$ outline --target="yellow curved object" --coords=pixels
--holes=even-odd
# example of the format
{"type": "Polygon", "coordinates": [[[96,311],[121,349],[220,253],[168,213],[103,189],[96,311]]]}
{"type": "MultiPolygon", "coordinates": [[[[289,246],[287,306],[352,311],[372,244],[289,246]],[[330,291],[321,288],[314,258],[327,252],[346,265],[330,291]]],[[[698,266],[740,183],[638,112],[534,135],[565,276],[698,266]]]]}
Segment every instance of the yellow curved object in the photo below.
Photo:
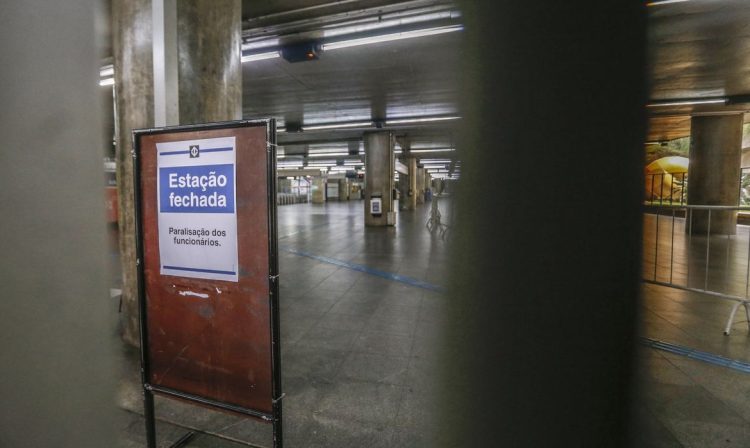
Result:
{"type": "Polygon", "coordinates": [[[652,162],[645,167],[645,188],[647,200],[657,200],[680,201],[684,197],[683,192],[686,184],[689,162],[688,158],[677,156],[670,156],[658,159],[652,162]]]}

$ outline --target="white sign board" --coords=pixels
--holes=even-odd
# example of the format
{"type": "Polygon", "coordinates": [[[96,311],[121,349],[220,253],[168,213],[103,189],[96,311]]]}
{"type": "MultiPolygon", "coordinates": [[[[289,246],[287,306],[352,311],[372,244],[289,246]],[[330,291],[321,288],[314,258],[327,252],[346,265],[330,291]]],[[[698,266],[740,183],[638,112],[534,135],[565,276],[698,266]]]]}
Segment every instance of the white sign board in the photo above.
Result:
{"type": "Polygon", "coordinates": [[[160,274],[165,275],[231,281],[238,282],[237,222],[235,201],[236,157],[235,137],[218,138],[173,142],[157,143],[158,226],[160,258],[160,274]]]}

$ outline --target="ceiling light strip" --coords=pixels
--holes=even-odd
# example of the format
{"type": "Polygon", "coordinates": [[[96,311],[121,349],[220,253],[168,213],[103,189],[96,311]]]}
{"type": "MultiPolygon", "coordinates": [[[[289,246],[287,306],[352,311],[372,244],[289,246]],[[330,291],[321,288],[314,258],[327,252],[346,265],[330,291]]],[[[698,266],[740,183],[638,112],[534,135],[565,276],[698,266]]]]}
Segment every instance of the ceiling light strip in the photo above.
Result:
{"type": "Polygon", "coordinates": [[[302,129],[304,131],[319,130],[342,129],[348,128],[369,127],[372,125],[372,121],[364,121],[360,122],[347,122],[326,124],[303,126],[302,129]]]}
{"type": "Polygon", "coordinates": [[[698,99],[676,100],[672,101],[668,100],[664,101],[658,101],[647,104],[647,107],[651,108],[656,107],[684,106],[698,105],[711,104],[726,104],[728,98],[711,98],[707,99],[698,99]]]}
{"type": "Polygon", "coordinates": [[[280,51],[271,51],[267,52],[245,55],[241,56],[241,62],[247,62],[278,58],[280,57],[280,51]]]}
{"type": "Polygon", "coordinates": [[[414,153],[423,153],[442,152],[451,152],[456,150],[453,148],[435,148],[433,149],[413,149],[409,152],[414,153]]]}
{"type": "Polygon", "coordinates": [[[451,25],[442,27],[430,28],[382,35],[345,40],[336,42],[324,43],[322,47],[323,51],[333,50],[371,44],[388,42],[406,39],[436,35],[464,30],[462,25],[451,25]]]}
{"type": "Polygon", "coordinates": [[[655,6],[659,6],[668,4],[681,3],[687,2],[692,0],[655,0],[650,2],[649,3],[648,1],[647,6],[651,7],[655,6]]]}
{"type": "Polygon", "coordinates": [[[432,122],[447,121],[460,119],[462,117],[456,116],[446,116],[444,117],[426,117],[404,118],[400,118],[391,120],[387,120],[385,123],[387,126],[401,124],[423,123],[432,122]]]}

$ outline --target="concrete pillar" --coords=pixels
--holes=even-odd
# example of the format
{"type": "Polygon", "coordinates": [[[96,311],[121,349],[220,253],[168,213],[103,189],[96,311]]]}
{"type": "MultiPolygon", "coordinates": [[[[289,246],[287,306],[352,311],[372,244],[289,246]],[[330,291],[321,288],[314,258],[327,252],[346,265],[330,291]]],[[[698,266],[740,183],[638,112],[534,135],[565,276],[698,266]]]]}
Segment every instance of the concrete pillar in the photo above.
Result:
{"type": "Polygon", "coordinates": [[[395,211],[393,207],[394,167],[394,137],[389,131],[367,132],[364,136],[365,158],[365,226],[383,226],[395,224],[395,211]],[[381,199],[381,208],[379,216],[371,214],[371,202],[373,197],[381,199]]]}
{"type": "MultiPolygon", "coordinates": [[[[116,103],[118,136],[116,153],[117,163],[120,247],[123,283],[124,339],[133,344],[138,344],[137,301],[135,257],[135,237],[131,149],[131,130],[154,126],[153,13],[152,0],[113,0],[112,8],[116,103]]],[[[241,69],[240,65],[241,9],[240,0],[187,0],[177,2],[177,30],[179,93],[179,124],[232,120],[241,118],[241,69]]],[[[165,39],[157,44],[163,47],[169,40],[165,39]]],[[[170,51],[160,47],[166,58],[170,51]]],[[[163,20],[167,20],[166,4],[163,20]]]]}
{"type": "MultiPolygon", "coordinates": [[[[726,205],[737,206],[739,199],[743,114],[720,116],[696,116],[691,119],[691,135],[688,203],[698,205],[726,205]]],[[[710,233],[729,235],[736,233],[736,211],[711,211],[710,233]]],[[[694,211],[691,225],[693,234],[706,234],[709,224],[707,211],[694,211]]]]}
{"type": "Polygon", "coordinates": [[[350,199],[349,196],[349,183],[348,179],[340,179],[339,182],[339,200],[342,201],[347,201],[350,199]]]}
{"type": "Polygon", "coordinates": [[[326,186],[325,179],[320,176],[316,176],[312,178],[311,187],[311,199],[312,203],[316,204],[320,204],[325,203],[326,199],[326,192],[325,190],[326,186]]]}
{"type": "Polygon", "coordinates": [[[408,210],[415,210],[417,203],[417,160],[415,157],[411,157],[407,159],[408,161],[408,172],[409,170],[408,180],[407,203],[405,208],[408,210]]]}
{"type": "Polygon", "coordinates": [[[122,271],[123,337],[126,342],[136,346],[139,342],[138,311],[137,303],[134,204],[133,199],[132,140],[131,133],[133,129],[153,127],[154,123],[152,36],[151,0],[113,0],[112,5],[116,111],[116,160],[119,219],[119,243],[122,271]]]}
{"type": "Polygon", "coordinates": [[[424,194],[424,187],[425,169],[422,167],[418,167],[416,171],[417,174],[416,179],[416,187],[415,191],[416,199],[417,204],[423,204],[425,199],[424,194]]]}
{"type": "Polygon", "coordinates": [[[180,124],[186,124],[242,119],[242,104],[241,41],[241,0],[191,0],[178,2],[177,8],[179,93],[180,124]]]}

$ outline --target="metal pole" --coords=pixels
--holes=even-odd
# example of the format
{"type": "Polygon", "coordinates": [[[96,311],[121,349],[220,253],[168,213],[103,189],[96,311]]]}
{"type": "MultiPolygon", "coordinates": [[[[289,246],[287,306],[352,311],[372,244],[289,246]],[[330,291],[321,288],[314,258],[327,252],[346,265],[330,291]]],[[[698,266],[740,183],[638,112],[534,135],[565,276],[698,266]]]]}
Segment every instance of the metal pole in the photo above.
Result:
{"type": "Polygon", "coordinates": [[[674,247],[674,240],[675,218],[675,210],[673,207],[672,212],[672,224],[671,235],[670,268],[670,278],[669,283],[673,283],[673,269],[674,247]]]}
{"type": "Polygon", "coordinates": [[[658,210],[657,209],[656,218],[655,244],[654,267],[654,275],[653,277],[655,281],[657,278],[657,268],[658,256],[659,234],[659,221],[660,211],[658,210]]]}
{"type": "MultiPolygon", "coordinates": [[[[746,283],[745,296],[747,299],[750,286],[750,236],[749,234],[748,241],[748,256],[746,260],[747,265],[746,272],[746,283]]],[[[750,324],[750,320],[749,318],[749,322],[750,324]]]]}
{"type": "Polygon", "coordinates": [[[147,447],[150,448],[156,448],[156,431],[153,392],[144,387],[144,414],[146,431],[147,447]]]}
{"type": "Polygon", "coordinates": [[[726,238],[726,262],[724,271],[726,291],[729,294],[731,290],[729,268],[730,259],[731,245],[731,235],[727,233],[726,238]]]}
{"type": "Polygon", "coordinates": [[[684,200],[685,184],[685,173],[682,173],[682,179],[680,193],[680,205],[683,205],[684,200]]]}
{"type": "Polygon", "coordinates": [[[665,175],[665,173],[661,173],[660,186],[660,205],[663,205],[663,190],[665,175]]]}
{"type": "Polygon", "coordinates": [[[704,290],[708,290],[707,286],[708,282],[709,263],[710,255],[710,240],[711,218],[711,209],[709,209],[708,212],[707,238],[706,245],[706,258],[705,265],[704,286],[704,290]]]}
{"type": "Polygon", "coordinates": [[[651,177],[651,183],[650,194],[651,192],[650,201],[651,205],[653,205],[654,199],[653,201],[654,193],[654,188],[655,174],[652,174],[651,177]]]}
{"type": "Polygon", "coordinates": [[[690,285],[690,248],[693,244],[693,208],[686,208],[687,213],[690,217],[688,220],[688,240],[687,255],[688,271],[687,286],[689,289],[690,285]]]}

